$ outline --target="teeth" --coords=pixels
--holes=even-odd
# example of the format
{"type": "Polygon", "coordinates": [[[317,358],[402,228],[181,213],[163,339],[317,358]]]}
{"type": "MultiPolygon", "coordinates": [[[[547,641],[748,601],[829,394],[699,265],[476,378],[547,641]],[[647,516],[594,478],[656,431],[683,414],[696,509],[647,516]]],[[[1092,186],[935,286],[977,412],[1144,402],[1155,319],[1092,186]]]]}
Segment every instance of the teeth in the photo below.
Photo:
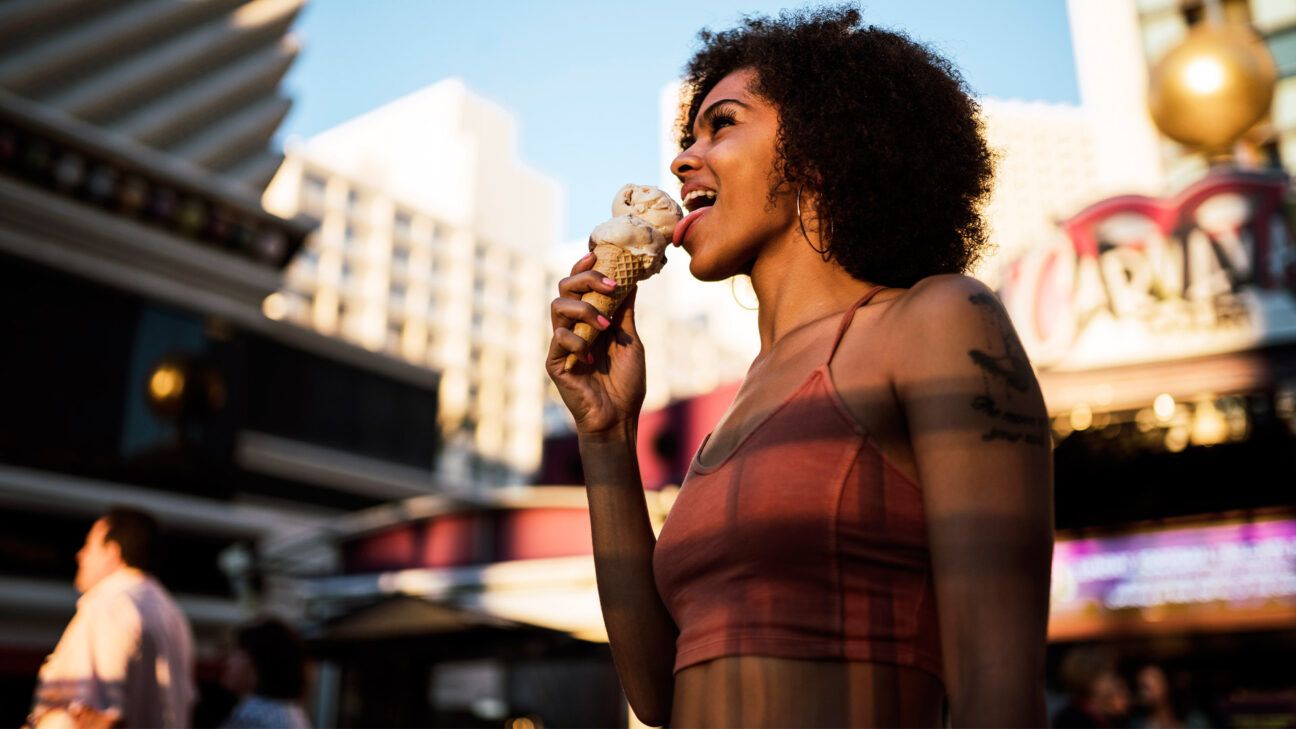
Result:
{"type": "Polygon", "coordinates": [[[688,202],[701,197],[708,197],[714,199],[717,195],[715,191],[702,189],[698,189],[692,191],[683,198],[683,202],[687,204],[688,202]]]}

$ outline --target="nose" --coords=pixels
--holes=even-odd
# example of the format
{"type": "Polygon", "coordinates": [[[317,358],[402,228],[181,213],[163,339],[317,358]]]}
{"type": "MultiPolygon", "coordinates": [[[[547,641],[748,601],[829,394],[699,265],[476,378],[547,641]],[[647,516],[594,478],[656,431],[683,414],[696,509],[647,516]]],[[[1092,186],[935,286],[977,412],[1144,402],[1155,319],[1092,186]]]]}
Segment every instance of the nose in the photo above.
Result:
{"type": "Polygon", "coordinates": [[[687,172],[692,172],[701,168],[701,161],[700,156],[697,152],[697,145],[696,143],[683,150],[675,157],[670,166],[671,172],[683,183],[687,172]]]}

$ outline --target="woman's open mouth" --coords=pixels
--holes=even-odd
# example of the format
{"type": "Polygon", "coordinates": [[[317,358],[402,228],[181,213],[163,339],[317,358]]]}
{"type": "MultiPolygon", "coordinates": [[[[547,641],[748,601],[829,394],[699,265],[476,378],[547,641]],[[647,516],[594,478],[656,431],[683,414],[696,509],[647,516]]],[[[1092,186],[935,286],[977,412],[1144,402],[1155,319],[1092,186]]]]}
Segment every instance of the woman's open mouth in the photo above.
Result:
{"type": "Polygon", "coordinates": [[[676,226],[672,237],[675,245],[682,246],[689,230],[702,216],[709,212],[716,201],[717,193],[713,190],[698,188],[688,193],[683,199],[684,207],[690,212],[676,226]]]}

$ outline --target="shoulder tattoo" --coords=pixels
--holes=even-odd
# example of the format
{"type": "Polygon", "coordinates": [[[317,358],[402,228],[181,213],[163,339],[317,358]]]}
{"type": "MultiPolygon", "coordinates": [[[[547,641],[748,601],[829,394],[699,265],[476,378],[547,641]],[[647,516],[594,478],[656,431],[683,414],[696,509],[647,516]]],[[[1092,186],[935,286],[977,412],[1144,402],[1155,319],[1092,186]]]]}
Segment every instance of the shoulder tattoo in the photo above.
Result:
{"type": "Polygon", "coordinates": [[[967,353],[982,375],[983,392],[972,399],[971,407],[990,421],[980,438],[985,442],[999,440],[1039,445],[1047,443],[1048,420],[1029,413],[1029,407],[1034,398],[1035,378],[1028,358],[998,301],[992,295],[981,293],[970,296],[968,301],[980,311],[986,340],[984,349],[970,349],[967,353]]]}

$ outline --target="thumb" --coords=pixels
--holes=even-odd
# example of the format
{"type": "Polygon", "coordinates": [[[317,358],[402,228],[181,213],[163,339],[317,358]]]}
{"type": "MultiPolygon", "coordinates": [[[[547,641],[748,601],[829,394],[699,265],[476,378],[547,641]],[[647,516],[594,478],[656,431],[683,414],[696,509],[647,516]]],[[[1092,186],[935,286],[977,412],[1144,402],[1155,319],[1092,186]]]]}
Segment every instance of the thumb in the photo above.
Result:
{"type": "Polygon", "coordinates": [[[638,336],[635,321],[634,310],[638,292],[638,285],[635,285],[627,296],[614,318],[615,325],[634,339],[638,341],[638,336]]]}

